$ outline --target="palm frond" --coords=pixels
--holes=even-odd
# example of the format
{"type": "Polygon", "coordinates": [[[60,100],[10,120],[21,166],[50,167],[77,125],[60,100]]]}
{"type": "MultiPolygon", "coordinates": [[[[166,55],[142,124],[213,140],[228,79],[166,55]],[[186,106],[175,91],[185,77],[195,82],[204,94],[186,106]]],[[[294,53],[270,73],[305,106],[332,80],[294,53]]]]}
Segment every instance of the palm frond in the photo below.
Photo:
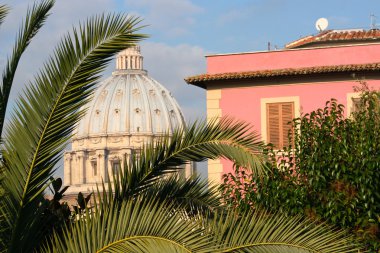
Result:
{"type": "Polygon", "coordinates": [[[123,15],[100,15],[92,18],[81,24],[78,30],[74,29],[71,36],[67,34],[55,50],[55,56],[49,60],[35,80],[25,91],[24,97],[20,97],[17,103],[18,107],[12,115],[10,124],[7,129],[4,156],[6,166],[5,177],[2,183],[6,193],[1,210],[5,215],[10,229],[9,252],[30,252],[37,243],[42,235],[41,229],[43,222],[38,220],[37,212],[39,200],[53,172],[53,168],[61,156],[65,146],[72,134],[73,128],[85,112],[78,109],[86,105],[92,94],[95,85],[100,79],[100,74],[114,55],[121,50],[134,44],[146,36],[135,33],[140,27],[136,27],[141,20],[123,15]]]}
{"type": "Polygon", "coordinates": [[[214,211],[220,207],[221,201],[217,185],[208,185],[207,180],[201,180],[199,176],[195,177],[185,178],[174,175],[160,180],[155,184],[147,189],[146,191],[141,193],[141,196],[145,199],[152,199],[152,201],[162,202],[167,201],[186,210],[186,213],[191,215],[210,212],[214,211]]]}
{"type": "Polygon", "coordinates": [[[95,205],[95,210],[66,229],[63,235],[55,234],[52,239],[45,247],[45,252],[322,252],[358,252],[361,248],[353,243],[342,231],[336,231],[323,224],[317,224],[299,217],[287,217],[280,213],[274,214],[258,210],[239,215],[235,212],[219,211],[213,214],[214,218],[207,219],[200,216],[184,216],[184,212],[178,206],[165,202],[137,198],[133,200],[124,201],[120,207],[114,204],[112,198],[106,206],[103,202],[95,205]]]}
{"type": "Polygon", "coordinates": [[[271,213],[261,210],[251,211],[241,215],[237,215],[236,212],[232,211],[218,215],[211,224],[210,228],[215,238],[216,245],[220,245],[218,252],[327,252],[358,252],[360,247],[354,244],[352,238],[346,235],[345,231],[338,231],[324,224],[318,224],[305,219],[300,216],[294,217],[289,217],[279,213],[271,213]]]}
{"type": "Polygon", "coordinates": [[[240,122],[227,118],[223,118],[218,122],[215,120],[208,123],[204,122],[196,122],[188,127],[176,130],[171,137],[165,136],[161,140],[144,147],[138,156],[132,156],[132,158],[124,170],[123,175],[120,179],[121,195],[127,195],[132,196],[144,191],[157,182],[165,175],[177,172],[184,167],[180,167],[190,161],[203,161],[207,159],[226,158],[233,161],[236,166],[241,166],[251,170],[257,174],[265,173],[266,170],[263,165],[264,157],[261,152],[262,144],[259,140],[259,136],[254,132],[248,124],[240,122]]]}
{"type": "MultiPolygon", "coordinates": [[[[4,122],[7,106],[9,96],[18,64],[22,55],[30,43],[32,39],[38,32],[45,22],[45,21],[49,15],[49,12],[53,6],[55,2],[54,0],[44,0],[37,4],[35,3],[32,7],[28,9],[25,20],[24,20],[22,25],[16,38],[15,46],[14,46],[12,54],[6,65],[3,75],[0,91],[0,138],[2,135],[4,122]]],[[[3,17],[0,6],[0,24],[3,17]]]]}
{"type": "Polygon", "coordinates": [[[5,5],[0,5],[0,25],[2,24],[9,11],[9,8],[5,5]]]}
{"type": "Polygon", "coordinates": [[[210,241],[208,235],[202,234],[203,230],[196,221],[186,219],[179,213],[172,211],[174,207],[166,203],[161,204],[144,201],[140,199],[138,200],[124,202],[121,208],[106,207],[103,209],[96,208],[95,212],[90,215],[86,216],[86,219],[80,220],[71,227],[65,231],[64,236],[54,235],[53,244],[45,247],[45,252],[136,252],[197,252],[209,248],[210,241]]]}

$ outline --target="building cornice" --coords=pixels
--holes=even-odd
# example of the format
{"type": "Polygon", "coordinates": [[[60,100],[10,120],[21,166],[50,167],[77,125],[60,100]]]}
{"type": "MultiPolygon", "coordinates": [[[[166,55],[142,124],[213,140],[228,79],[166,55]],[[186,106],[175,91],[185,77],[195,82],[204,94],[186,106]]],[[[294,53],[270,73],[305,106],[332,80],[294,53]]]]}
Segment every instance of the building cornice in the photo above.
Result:
{"type": "Polygon", "coordinates": [[[218,81],[224,81],[229,80],[233,81],[240,80],[265,79],[268,79],[276,77],[284,77],[305,76],[319,74],[347,73],[364,72],[371,72],[380,70],[380,61],[375,63],[357,64],[340,65],[324,66],[320,66],[300,68],[291,68],[268,70],[249,71],[237,72],[231,72],[212,74],[203,74],[189,77],[184,80],[188,83],[202,88],[206,88],[210,84],[215,83],[218,81]]]}

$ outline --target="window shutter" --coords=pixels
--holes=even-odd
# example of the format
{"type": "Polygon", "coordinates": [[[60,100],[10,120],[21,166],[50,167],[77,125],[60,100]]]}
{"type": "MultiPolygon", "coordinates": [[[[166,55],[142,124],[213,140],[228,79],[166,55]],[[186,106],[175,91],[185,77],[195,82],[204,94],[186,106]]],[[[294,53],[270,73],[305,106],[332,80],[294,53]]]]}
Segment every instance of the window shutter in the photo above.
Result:
{"type": "Polygon", "coordinates": [[[277,149],[280,145],[280,105],[278,104],[267,104],[267,123],[268,143],[272,143],[277,149]]]}
{"type": "Polygon", "coordinates": [[[288,134],[291,129],[292,131],[292,125],[288,122],[290,122],[293,120],[294,116],[294,104],[292,103],[284,103],[280,106],[282,107],[281,113],[282,112],[281,118],[282,130],[282,143],[281,147],[287,146],[291,143],[289,143],[288,134]]]}
{"type": "Polygon", "coordinates": [[[291,124],[287,124],[294,119],[294,102],[288,102],[286,103],[267,103],[267,142],[273,144],[275,148],[279,149],[289,145],[288,133],[292,128],[291,124]]]}
{"type": "Polygon", "coordinates": [[[361,103],[361,99],[359,98],[352,98],[352,106],[353,104],[351,112],[356,112],[360,110],[362,106],[361,103]]]}

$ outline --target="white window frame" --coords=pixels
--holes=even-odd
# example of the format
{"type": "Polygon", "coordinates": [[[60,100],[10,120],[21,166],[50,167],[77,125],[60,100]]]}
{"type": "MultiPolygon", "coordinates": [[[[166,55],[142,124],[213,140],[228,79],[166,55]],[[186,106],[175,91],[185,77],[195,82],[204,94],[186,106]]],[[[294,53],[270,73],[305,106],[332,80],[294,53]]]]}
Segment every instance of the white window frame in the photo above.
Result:
{"type": "Polygon", "coordinates": [[[358,98],[360,98],[361,93],[359,92],[354,92],[350,93],[347,93],[346,97],[347,97],[346,113],[346,117],[349,118],[351,115],[353,108],[353,99],[358,98]]]}

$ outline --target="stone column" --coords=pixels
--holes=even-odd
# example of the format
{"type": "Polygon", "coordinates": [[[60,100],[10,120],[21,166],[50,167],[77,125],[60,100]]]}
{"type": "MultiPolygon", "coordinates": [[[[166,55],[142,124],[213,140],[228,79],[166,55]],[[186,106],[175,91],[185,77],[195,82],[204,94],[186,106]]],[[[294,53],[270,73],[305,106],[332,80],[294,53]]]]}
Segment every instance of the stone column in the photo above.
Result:
{"type": "Polygon", "coordinates": [[[82,184],[86,183],[85,162],[85,152],[83,151],[79,151],[77,152],[78,164],[78,178],[79,184],[82,184]]]}
{"type": "Polygon", "coordinates": [[[136,69],[136,63],[135,56],[131,56],[132,60],[132,64],[131,69],[136,69]]]}
{"type": "Polygon", "coordinates": [[[71,153],[65,153],[64,158],[64,185],[71,185],[72,183],[71,175],[72,171],[72,157],[71,153]]]}
{"type": "Polygon", "coordinates": [[[132,149],[127,148],[123,148],[122,150],[121,148],[120,155],[121,158],[120,163],[121,169],[124,170],[124,162],[126,162],[129,166],[132,151],[130,150],[132,149]],[[125,156],[125,161],[124,159],[125,156]]]}
{"type": "Polygon", "coordinates": [[[196,169],[196,163],[194,162],[189,162],[189,163],[185,165],[185,178],[190,178],[194,173],[195,175],[196,169]]]}
{"type": "Polygon", "coordinates": [[[107,178],[107,182],[113,182],[113,171],[112,173],[113,160],[109,157],[111,156],[108,156],[107,163],[107,171],[106,169],[107,176],[106,174],[107,178]]]}
{"type": "Polygon", "coordinates": [[[96,151],[97,161],[97,165],[98,169],[100,182],[103,180],[105,182],[107,182],[107,178],[106,174],[107,168],[106,156],[106,152],[103,148],[102,150],[98,150],[96,151]]]}

